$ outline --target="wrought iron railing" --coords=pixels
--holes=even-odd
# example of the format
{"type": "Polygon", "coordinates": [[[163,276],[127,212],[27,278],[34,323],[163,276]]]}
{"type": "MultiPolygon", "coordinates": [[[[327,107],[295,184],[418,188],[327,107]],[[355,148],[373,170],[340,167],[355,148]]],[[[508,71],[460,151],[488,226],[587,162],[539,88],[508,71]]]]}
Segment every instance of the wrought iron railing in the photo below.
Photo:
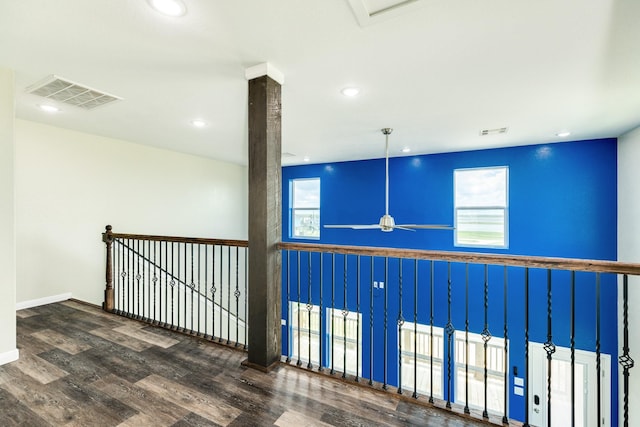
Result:
{"type": "Polygon", "coordinates": [[[640,274],[640,265],[620,262],[360,247],[280,243],[283,256],[283,353],[286,362],[308,369],[323,371],[430,403],[498,423],[521,422],[525,425],[609,426],[618,425],[618,409],[622,410],[619,425],[634,425],[629,419],[629,373],[634,364],[629,344],[628,301],[628,276],[640,274]],[[621,289],[622,316],[617,319],[618,285],[621,289]],[[622,385],[622,396],[618,396],[618,380],[622,385]],[[623,339],[618,343],[618,329],[623,339]]]}
{"type": "Polygon", "coordinates": [[[163,327],[203,337],[210,340],[247,349],[247,242],[243,241],[112,233],[111,226],[107,226],[103,239],[107,248],[106,284],[104,310],[163,327]]]}

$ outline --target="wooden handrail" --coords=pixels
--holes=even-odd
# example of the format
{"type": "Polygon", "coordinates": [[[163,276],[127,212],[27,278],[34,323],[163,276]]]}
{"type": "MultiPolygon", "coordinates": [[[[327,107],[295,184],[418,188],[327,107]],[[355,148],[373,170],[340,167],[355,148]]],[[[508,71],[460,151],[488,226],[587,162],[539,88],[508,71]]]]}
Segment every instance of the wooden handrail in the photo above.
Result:
{"type": "Polygon", "coordinates": [[[282,250],[330,253],[394,258],[447,261],[477,264],[485,264],[526,267],[559,270],[582,271],[619,274],[640,275],[640,264],[611,261],[564,258],[512,255],[488,254],[481,253],[404,249],[373,247],[316,244],[281,242],[277,247],[282,250]]]}
{"type": "Polygon", "coordinates": [[[214,245],[248,247],[248,240],[242,240],[221,239],[203,238],[182,237],[170,236],[165,236],[149,235],[135,234],[111,233],[111,237],[114,239],[127,239],[151,241],[161,241],[183,243],[203,244],[214,245]]]}

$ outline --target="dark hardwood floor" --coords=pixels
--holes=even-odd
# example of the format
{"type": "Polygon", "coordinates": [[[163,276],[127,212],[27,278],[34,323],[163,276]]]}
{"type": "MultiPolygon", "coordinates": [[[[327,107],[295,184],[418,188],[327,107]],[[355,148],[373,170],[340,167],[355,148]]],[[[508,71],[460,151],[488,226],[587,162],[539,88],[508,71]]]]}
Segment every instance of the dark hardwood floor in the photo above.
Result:
{"type": "Polygon", "coordinates": [[[0,367],[0,426],[7,426],[223,426],[434,426],[467,427],[486,424],[458,417],[432,408],[413,404],[390,393],[382,393],[284,365],[268,374],[241,366],[245,353],[113,315],[75,301],[67,301],[17,312],[19,360],[0,367]]]}

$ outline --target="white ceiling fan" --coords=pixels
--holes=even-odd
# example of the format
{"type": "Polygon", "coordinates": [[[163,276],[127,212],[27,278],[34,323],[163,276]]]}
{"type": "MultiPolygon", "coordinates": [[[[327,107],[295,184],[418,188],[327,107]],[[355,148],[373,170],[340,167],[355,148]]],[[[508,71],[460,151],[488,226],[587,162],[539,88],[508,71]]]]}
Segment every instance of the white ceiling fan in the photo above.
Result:
{"type": "Polygon", "coordinates": [[[385,136],[386,145],[385,164],[386,171],[385,180],[385,213],[380,219],[378,224],[352,225],[324,225],[325,228],[334,228],[365,229],[379,229],[384,232],[390,232],[395,229],[399,229],[409,231],[415,231],[415,229],[433,229],[452,230],[455,228],[447,225],[423,224],[406,224],[396,225],[393,217],[389,213],[389,143],[388,139],[393,129],[389,128],[380,129],[385,136]]]}

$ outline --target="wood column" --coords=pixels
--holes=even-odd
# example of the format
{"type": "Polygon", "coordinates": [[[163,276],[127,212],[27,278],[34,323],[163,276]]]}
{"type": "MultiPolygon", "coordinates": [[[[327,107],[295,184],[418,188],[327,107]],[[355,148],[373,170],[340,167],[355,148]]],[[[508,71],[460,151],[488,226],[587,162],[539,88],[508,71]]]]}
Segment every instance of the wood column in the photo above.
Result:
{"type": "Polygon", "coordinates": [[[281,360],[281,254],[278,245],[281,239],[281,85],[266,74],[249,80],[249,178],[248,182],[249,192],[249,285],[248,360],[244,364],[267,372],[281,360]]]}

